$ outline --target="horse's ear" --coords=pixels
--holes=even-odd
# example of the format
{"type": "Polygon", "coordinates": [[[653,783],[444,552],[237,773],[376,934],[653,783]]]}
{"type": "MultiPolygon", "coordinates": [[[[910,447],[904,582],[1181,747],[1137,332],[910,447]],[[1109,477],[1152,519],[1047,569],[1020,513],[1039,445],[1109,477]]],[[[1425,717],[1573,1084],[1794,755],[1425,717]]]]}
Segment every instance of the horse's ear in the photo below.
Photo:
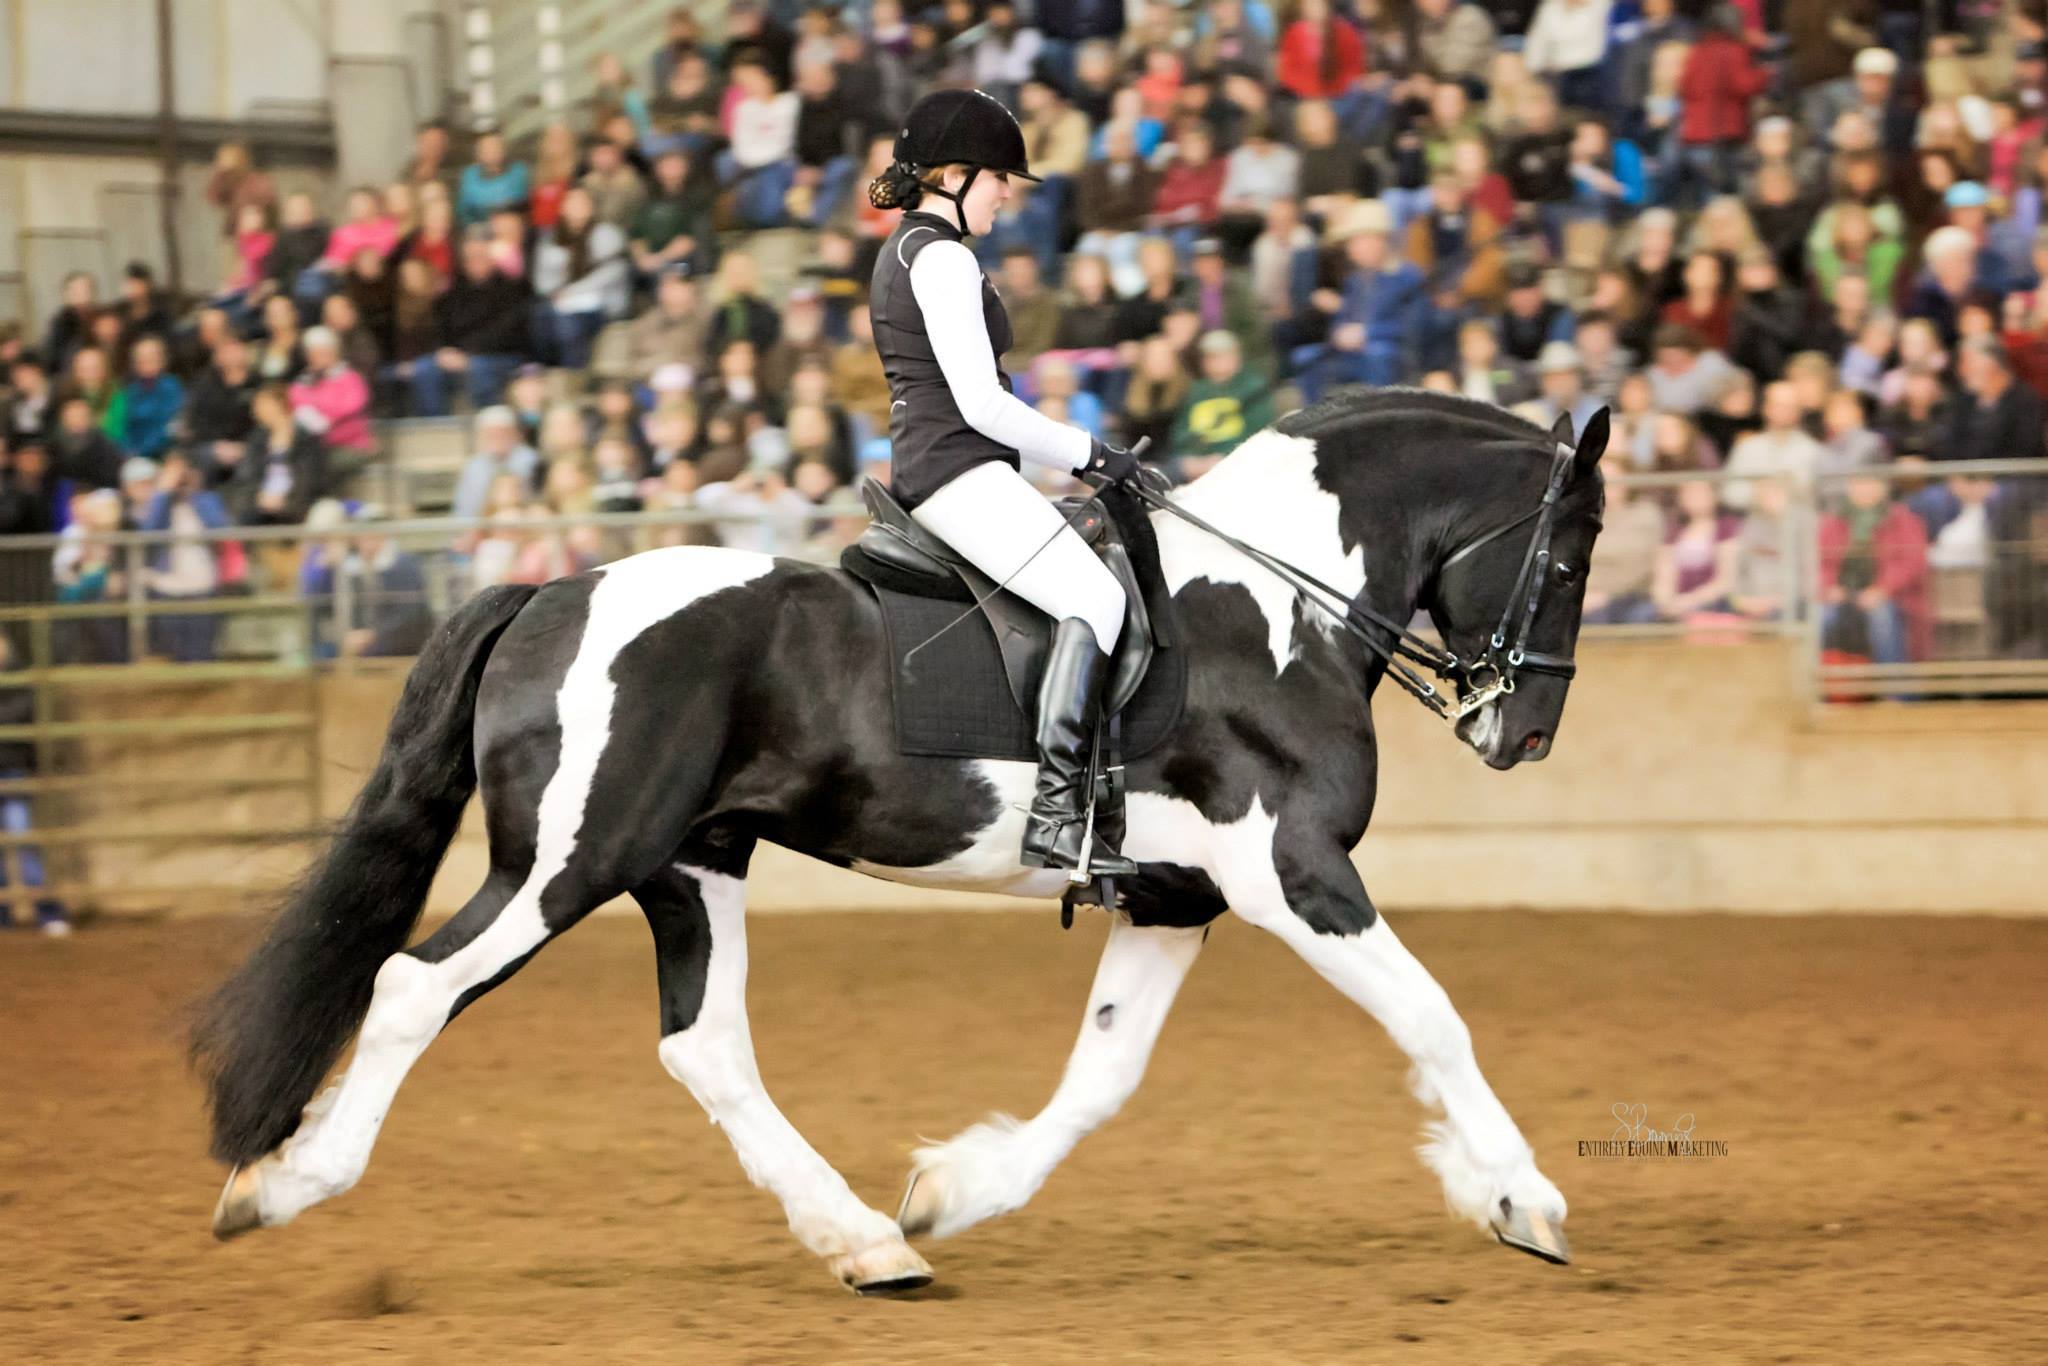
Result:
{"type": "Polygon", "coordinates": [[[1553,444],[1571,446],[1574,441],[1573,423],[1570,413],[1561,413],[1554,423],[1550,433],[1553,444]]]}
{"type": "Polygon", "coordinates": [[[1607,448],[1611,428],[1609,408],[1603,406],[1588,420],[1584,433],[1578,438],[1574,463],[1574,478],[1588,477],[1598,466],[1607,448]]]}

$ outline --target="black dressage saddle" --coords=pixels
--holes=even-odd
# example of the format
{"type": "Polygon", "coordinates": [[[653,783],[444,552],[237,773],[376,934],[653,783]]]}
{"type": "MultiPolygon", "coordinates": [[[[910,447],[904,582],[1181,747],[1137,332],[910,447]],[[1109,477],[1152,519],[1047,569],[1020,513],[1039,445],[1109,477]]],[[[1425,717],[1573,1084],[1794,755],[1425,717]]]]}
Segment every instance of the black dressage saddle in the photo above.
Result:
{"type": "MultiPolygon", "coordinates": [[[[860,488],[873,522],[860,539],[841,553],[841,568],[871,586],[880,605],[888,635],[899,747],[906,754],[1033,760],[1036,701],[1053,625],[1048,615],[1004,590],[913,519],[881,484],[868,477],[860,488]]],[[[1113,494],[1060,500],[1054,505],[1116,576],[1126,595],[1126,617],[1104,696],[1111,739],[1124,758],[1136,757],[1159,745],[1178,720],[1185,695],[1184,651],[1171,648],[1170,605],[1149,524],[1136,500],[1113,494]],[[1126,506],[1113,513],[1108,499],[1124,497],[1126,506]]]]}

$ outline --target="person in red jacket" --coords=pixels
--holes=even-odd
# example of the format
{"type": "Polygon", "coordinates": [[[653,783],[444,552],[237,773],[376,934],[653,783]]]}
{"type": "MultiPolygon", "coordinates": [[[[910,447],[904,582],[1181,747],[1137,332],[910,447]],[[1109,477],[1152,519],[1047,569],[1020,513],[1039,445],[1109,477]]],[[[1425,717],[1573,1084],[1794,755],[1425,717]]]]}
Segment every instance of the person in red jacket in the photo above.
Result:
{"type": "Polygon", "coordinates": [[[1865,476],[1847,481],[1845,507],[1821,518],[1818,535],[1823,603],[1823,646],[1869,657],[1873,662],[1885,664],[1928,658],[1932,651],[1932,620],[1929,608],[1928,540],[1924,524],[1906,505],[1895,500],[1885,479],[1865,476]]]}
{"type": "Polygon", "coordinates": [[[1335,99],[1349,92],[1363,75],[1366,55],[1364,41],[1355,27],[1333,13],[1330,0],[1299,0],[1295,15],[1282,34],[1277,61],[1277,76],[1281,85],[1300,99],[1335,99]]]}
{"type": "Polygon", "coordinates": [[[1735,186],[1737,155],[1750,135],[1749,105],[1768,83],[1768,74],[1753,62],[1740,13],[1731,5],[1717,5],[1688,53],[1679,81],[1681,162],[1677,192],[1682,206],[1695,209],[1709,196],[1730,192],[1735,186]]]}
{"type": "Polygon", "coordinates": [[[1154,198],[1151,226],[1170,235],[1184,258],[1191,255],[1193,244],[1216,219],[1227,164],[1215,154],[1214,139],[1207,127],[1190,119],[1177,131],[1175,156],[1165,169],[1154,198]]]}

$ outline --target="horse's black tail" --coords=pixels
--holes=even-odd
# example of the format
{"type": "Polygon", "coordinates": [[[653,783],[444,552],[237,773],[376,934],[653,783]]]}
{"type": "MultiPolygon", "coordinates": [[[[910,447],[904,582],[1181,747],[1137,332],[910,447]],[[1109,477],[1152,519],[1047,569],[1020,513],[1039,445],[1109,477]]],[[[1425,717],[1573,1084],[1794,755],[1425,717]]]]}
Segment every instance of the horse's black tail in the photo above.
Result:
{"type": "Polygon", "coordinates": [[[376,972],[387,958],[404,947],[422,912],[429,889],[476,784],[472,734],[478,681],[495,641],[536,591],[529,585],[486,589],[459,608],[429,641],[406,682],[377,766],[321,856],[296,885],[251,957],[203,1003],[191,1039],[191,1055],[208,1088],[212,1120],[211,1153],[225,1163],[242,1164],[260,1157],[286,1139],[369,1008],[376,972]]]}

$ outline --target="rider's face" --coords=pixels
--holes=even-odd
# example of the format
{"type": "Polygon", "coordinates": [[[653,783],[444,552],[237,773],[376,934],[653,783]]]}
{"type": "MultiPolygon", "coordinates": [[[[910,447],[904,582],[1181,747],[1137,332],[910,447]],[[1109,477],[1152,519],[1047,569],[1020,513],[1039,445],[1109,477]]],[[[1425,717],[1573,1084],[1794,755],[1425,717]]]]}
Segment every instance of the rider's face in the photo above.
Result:
{"type": "Polygon", "coordinates": [[[961,206],[964,227],[971,233],[978,236],[987,234],[993,225],[997,212],[1010,196],[1011,190],[1010,178],[1006,173],[982,169],[974,178],[961,206]]]}

